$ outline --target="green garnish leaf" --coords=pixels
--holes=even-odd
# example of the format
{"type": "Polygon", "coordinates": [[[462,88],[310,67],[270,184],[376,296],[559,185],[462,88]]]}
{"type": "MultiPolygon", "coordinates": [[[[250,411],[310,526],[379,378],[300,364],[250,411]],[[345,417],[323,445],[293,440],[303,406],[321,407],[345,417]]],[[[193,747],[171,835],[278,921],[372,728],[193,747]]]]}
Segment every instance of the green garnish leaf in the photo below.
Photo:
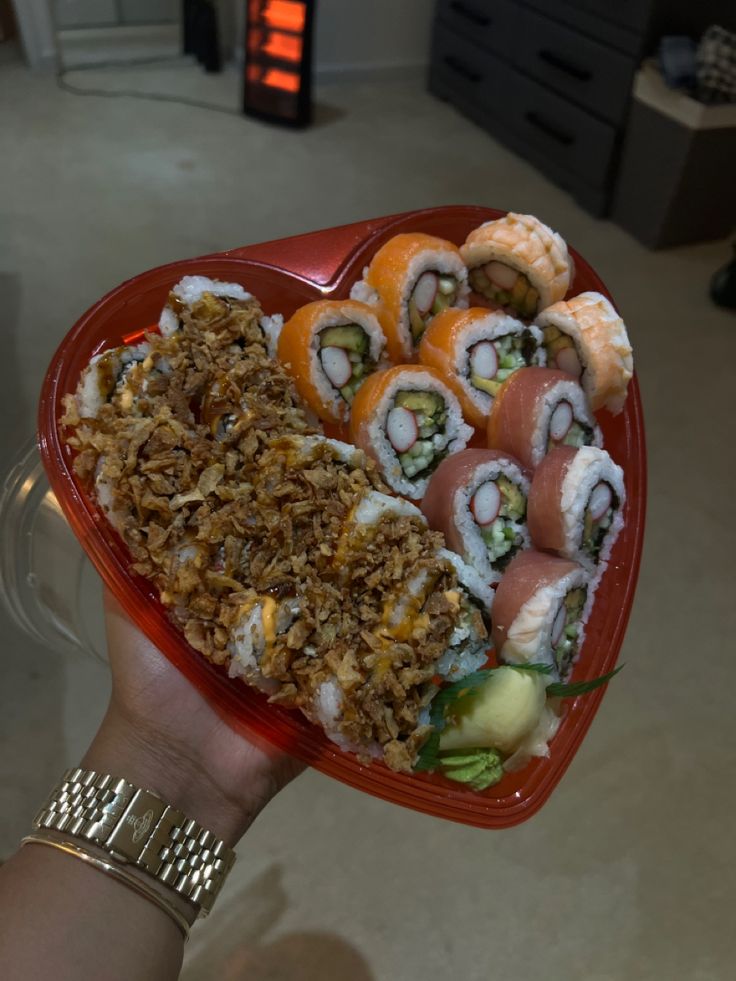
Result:
{"type": "Polygon", "coordinates": [[[541,674],[551,674],[553,670],[551,665],[542,663],[531,663],[527,664],[519,664],[507,665],[515,670],[520,671],[541,674]]]}
{"type": "Polygon", "coordinates": [[[440,765],[439,752],[440,735],[446,724],[445,713],[447,708],[454,703],[478,692],[479,688],[484,684],[494,669],[484,669],[473,673],[465,678],[440,690],[432,702],[430,721],[433,731],[420,750],[413,768],[416,772],[436,770],[440,765]]]}
{"type": "Polygon", "coordinates": [[[577,697],[575,696],[586,694],[607,683],[625,666],[622,664],[612,671],[604,675],[594,679],[569,684],[559,683],[553,683],[548,686],[546,690],[548,696],[553,697],[577,697]]]}

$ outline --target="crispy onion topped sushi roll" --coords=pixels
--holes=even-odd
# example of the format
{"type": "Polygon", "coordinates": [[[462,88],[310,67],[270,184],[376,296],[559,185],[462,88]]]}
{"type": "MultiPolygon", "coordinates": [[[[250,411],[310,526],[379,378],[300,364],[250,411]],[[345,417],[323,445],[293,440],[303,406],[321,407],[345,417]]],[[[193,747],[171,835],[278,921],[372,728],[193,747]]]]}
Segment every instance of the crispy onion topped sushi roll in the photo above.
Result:
{"type": "Polygon", "coordinates": [[[79,414],[82,418],[96,418],[105,404],[114,403],[125,412],[133,408],[142,385],[142,366],[150,356],[150,345],[145,342],[134,346],[123,346],[105,351],[93,357],[82,375],[75,397],[79,414]]]}
{"type": "Polygon", "coordinates": [[[484,427],[494,399],[504,381],[520,368],[532,365],[544,365],[545,357],[540,329],[533,325],[527,326],[518,320],[502,313],[476,307],[466,310],[451,309],[444,311],[435,317],[425,333],[419,347],[419,359],[422,364],[437,369],[459,399],[466,420],[479,429],[484,427]]]}
{"type": "Polygon", "coordinates": [[[625,496],[623,472],[604,450],[593,447],[574,448],[562,447],[549,452],[535,472],[528,501],[528,526],[535,548],[554,551],[563,557],[576,561],[592,572],[606,564],[613,546],[624,524],[623,511],[625,496]]]}
{"type": "Polygon", "coordinates": [[[534,470],[549,451],[560,445],[578,447],[586,445],[600,446],[602,438],[583,391],[579,384],[563,372],[546,368],[532,367],[518,370],[504,384],[494,402],[488,420],[487,435],[489,448],[502,450],[517,458],[526,469],[534,470]]]}
{"type": "Polygon", "coordinates": [[[445,456],[463,449],[472,435],[472,430],[464,421],[458,400],[437,372],[419,365],[405,365],[372,374],[359,390],[354,400],[350,423],[351,440],[377,462],[385,480],[395,492],[414,499],[422,498],[432,472],[445,456]]]}
{"type": "Polygon", "coordinates": [[[598,292],[585,292],[567,301],[560,301],[545,309],[537,318],[537,323],[543,332],[548,364],[566,372],[580,381],[593,410],[606,408],[615,415],[621,411],[625,402],[628,384],[633,374],[633,358],[625,324],[608,299],[598,292]]]}
{"type": "Polygon", "coordinates": [[[467,271],[458,249],[453,243],[422,233],[404,233],[393,237],[380,248],[364,272],[364,279],[354,285],[350,295],[355,299],[374,303],[387,340],[389,358],[394,362],[414,360],[418,344],[432,318],[448,307],[467,306],[467,271]]]}
{"type": "Polygon", "coordinates": [[[338,424],[347,422],[355,393],[367,377],[380,365],[385,353],[386,340],[373,308],[355,300],[321,300],[303,306],[285,323],[279,337],[277,351],[279,360],[294,379],[299,395],[323,421],[338,424]]]}
{"type": "Polygon", "coordinates": [[[272,694],[280,688],[279,682],[272,677],[266,677],[262,671],[263,660],[267,659],[278,636],[286,634],[299,615],[300,605],[297,596],[277,597],[253,593],[240,603],[230,633],[228,673],[230,677],[240,677],[261,691],[272,694]]]}
{"type": "Polygon", "coordinates": [[[421,507],[431,528],[443,533],[449,548],[461,555],[487,584],[497,582],[507,564],[520,549],[528,547],[529,539],[525,519],[529,482],[518,463],[507,455],[495,450],[466,449],[444,460],[432,476],[424,496],[421,507]]]}
{"type": "Polygon", "coordinates": [[[573,265],[563,238],[532,215],[509,213],[505,217],[484,223],[470,233],[460,251],[469,271],[469,281],[472,291],[482,299],[526,319],[531,319],[541,310],[565,296],[573,276],[573,265]]]}
{"type": "Polygon", "coordinates": [[[581,566],[568,560],[531,550],[526,550],[518,554],[509,565],[498,586],[495,597],[492,636],[497,655],[501,661],[510,664],[525,664],[542,663],[550,666],[554,675],[564,681],[577,657],[584,638],[584,630],[592,600],[588,574],[581,566]]]}
{"type": "Polygon", "coordinates": [[[243,331],[239,342],[265,343],[271,356],[275,356],[278,337],[283,324],[283,317],[279,314],[264,316],[255,298],[240,284],[224,282],[199,275],[183,277],[171,290],[159,320],[159,331],[165,337],[173,337],[184,325],[186,317],[194,315],[200,328],[207,323],[217,324],[231,319],[233,311],[240,309],[244,311],[259,310],[250,331],[243,331]]]}

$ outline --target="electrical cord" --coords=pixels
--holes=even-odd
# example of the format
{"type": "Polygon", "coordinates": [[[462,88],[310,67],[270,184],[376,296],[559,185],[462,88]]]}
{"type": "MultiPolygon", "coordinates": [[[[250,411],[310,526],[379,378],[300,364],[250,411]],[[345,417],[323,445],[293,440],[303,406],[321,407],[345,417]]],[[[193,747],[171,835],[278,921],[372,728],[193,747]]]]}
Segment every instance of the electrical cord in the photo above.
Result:
{"type": "Polygon", "coordinates": [[[183,96],[176,96],[163,93],[144,92],[136,90],[119,89],[114,90],[80,87],[66,80],[66,76],[72,71],[76,72],[111,68],[115,69],[138,68],[143,66],[162,65],[178,62],[180,67],[188,67],[190,62],[183,62],[180,54],[146,59],[102,62],[71,68],[60,68],[56,75],[56,81],[59,89],[74,95],[116,98],[130,98],[149,101],[178,104],[234,116],[242,115],[238,110],[183,96]]]}

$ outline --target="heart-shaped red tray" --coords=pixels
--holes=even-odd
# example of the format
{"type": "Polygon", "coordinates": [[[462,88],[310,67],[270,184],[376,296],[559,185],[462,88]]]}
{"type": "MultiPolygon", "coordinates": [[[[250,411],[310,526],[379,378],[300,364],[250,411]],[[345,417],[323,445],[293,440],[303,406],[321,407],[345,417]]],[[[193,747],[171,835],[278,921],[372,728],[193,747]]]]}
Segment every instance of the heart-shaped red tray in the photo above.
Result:
{"type": "MultiPolygon", "coordinates": [[[[39,443],[50,483],[70,524],[98,571],[126,611],[154,643],[215,706],[231,726],[249,738],[264,739],[331,776],[370,794],[429,814],[485,828],[506,828],[527,819],[541,807],[561,778],[584,737],[602,699],[602,689],[568,702],[566,714],[547,759],[534,760],[522,771],[505,776],[501,782],[480,795],[436,775],[403,776],[378,763],[364,766],[354,756],[340,751],[298,713],[267,704],[264,698],[194,652],[168,619],[150,583],[129,573],[129,553],[97,510],[73,473],[71,453],[62,440],[59,425],[62,397],[75,390],[81,372],[96,352],[120,344],[157,320],[170,288],[185,274],[197,274],[241,283],[258,298],[266,312],[290,315],[299,305],[323,297],[344,298],[380,244],[401,231],[422,231],[461,243],[472,228],[505,212],[479,207],[460,206],[429,209],[371,220],[161,266],[133,278],[106,295],[79,319],[57,350],[46,375],[39,407],[39,443]]],[[[608,451],[624,469],[627,491],[626,522],[598,592],[573,680],[595,677],[611,670],[618,657],[634,596],[643,540],[646,494],[646,462],[644,428],[637,379],[632,380],[624,413],[615,418],[604,412],[599,419],[608,451]]],[[[587,262],[571,248],[577,270],[570,294],[589,289],[609,293],[587,262]]]]}

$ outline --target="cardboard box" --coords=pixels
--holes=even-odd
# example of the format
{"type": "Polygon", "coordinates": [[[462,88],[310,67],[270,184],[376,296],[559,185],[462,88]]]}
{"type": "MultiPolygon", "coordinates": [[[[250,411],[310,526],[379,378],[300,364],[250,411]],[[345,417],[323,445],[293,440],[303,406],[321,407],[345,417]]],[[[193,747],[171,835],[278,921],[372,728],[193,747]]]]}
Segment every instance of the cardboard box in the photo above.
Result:
{"type": "Polygon", "coordinates": [[[707,106],[666,86],[654,64],[648,62],[637,75],[612,209],[612,219],[650,248],[660,248],[725,237],[736,227],[736,105],[707,106]]]}

